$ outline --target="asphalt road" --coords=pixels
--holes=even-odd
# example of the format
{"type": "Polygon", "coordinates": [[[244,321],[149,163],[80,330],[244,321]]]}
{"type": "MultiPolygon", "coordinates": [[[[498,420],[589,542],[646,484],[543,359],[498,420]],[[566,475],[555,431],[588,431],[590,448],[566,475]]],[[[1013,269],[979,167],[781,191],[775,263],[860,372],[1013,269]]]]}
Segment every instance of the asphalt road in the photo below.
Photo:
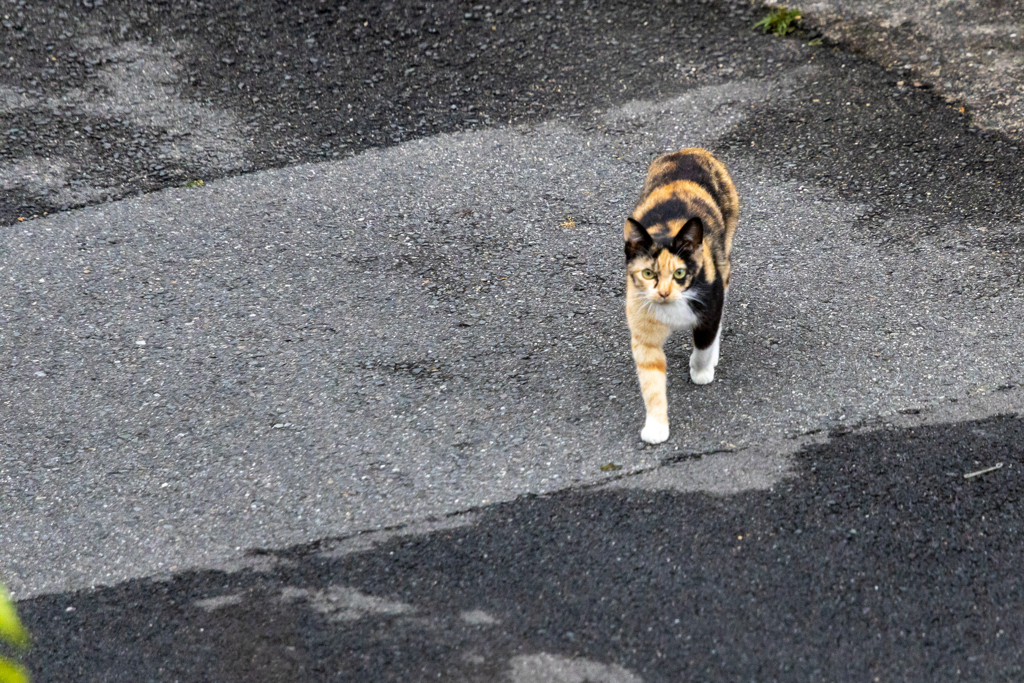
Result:
{"type": "Polygon", "coordinates": [[[701,680],[1018,680],[1024,672],[1020,510],[1023,424],[1018,416],[841,436],[797,454],[794,476],[772,489],[721,495],[605,487],[516,500],[448,518],[440,528],[364,537],[361,544],[325,542],[261,554],[260,568],[233,572],[201,570],[181,572],[166,580],[138,579],[95,590],[42,596],[20,603],[47,655],[36,659],[39,680],[396,681],[590,681],[613,682],[701,680]],[[960,476],[979,462],[1005,462],[998,474],[970,481],[960,476]]]}
{"type": "MultiPolygon", "coordinates": [[[[335,160],[293,165],[327,149],[311,134],[291,158],[261,153],[290,139],[272,119],[327,131],[335,115],[278,103],[257,117],[211,83],[217,67],[195,81],[145,81],[145,74],[187,73],[206,54],[202,31],[232,25],[238,8],[189,24],[178,5],[157,6],[139,37],[80,21],[74,41],[121,57],[93,64],[95,91],[61,100],[113,124],[142,131],[133,159],[159,166],[159,154],[181,160],[180,171],[76,199],[74,172],[116,167],[113,133],[93,135],[81,157],[6,147],[4,196],[41,216],[12,216],[0,249],[0,570],[37,642],[28,661],[38,680],[437,680],[590,681],[935,679],[1020,677],[1021,435],[1024,300],[1020,139],[979,127],[959,108],[846,51],[753,33],[749,8],[696,4],[654,9],[529,3],[494,36],[513,44],[533,38],[544,54],[506,64],[524,79],[447,58],[420,85],[425,101],[482,71],[492,85],[467,92],[492,114],[469,121],[469,104],[440,107],[432,125],[396,137],[383,108],[335,160]],[[655,448],[639,441],[642,413],[622,311],[620,225],[655,154],[689,145],[706,145],[726,161],[741,194],[734,274],[716,382],[702,388],[685,381],[686,339],[669,349],[671,440],[655,448]],[[145,143],[170,134],[162,113],[195,126],[185,142],[145,143]],[[251,118],[266,138],[216,127],[251,118]],[[671,22],[703,38],[680,42],[671,22]],[[520,88],[530,99],[495,96],[520,88]]],[[[401,56],[338,47],[337,64],[388,65],[364,103],[388,103],[409,88],[401,56]]],[[[254,34],[293,43],[307,26],[268,11],[246,15],[254,34]]],[[[459,21],[416,25],[455,53],[477,23],[472,6],[459,21]]],[[[52,100],[14,107],[7,84],[4,116],[28,116],[52,100]]],[[[289,100],[258,80],[249,104],[289,100]]]]}
{"type": "Polygon", "coordinates": [[[970,111],[971,119],[980,127],[1017,135],[1024,131],[1024,89],[1020,88],[1024,73],[1024,4],[1019,0],[944,2],[902,2],[898,0],[820,0],[801,5],[806,31],[843,45],[845,50],[866,56],[903,77],[907,84],[933,91],[946,100],[970,111]]]}

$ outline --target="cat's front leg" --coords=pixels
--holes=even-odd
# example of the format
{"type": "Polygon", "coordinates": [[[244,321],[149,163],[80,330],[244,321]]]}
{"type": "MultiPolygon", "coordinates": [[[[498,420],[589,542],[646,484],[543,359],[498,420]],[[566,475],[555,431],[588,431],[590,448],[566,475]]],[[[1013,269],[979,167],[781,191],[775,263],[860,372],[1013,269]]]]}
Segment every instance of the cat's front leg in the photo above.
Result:
{"type": "Polygon", "coordinates": [[[707,384],[713,381],[717,364],[719,360],[719,350],[721,330],[721,317],[712,326],[700,326],[694,329],[693,334],[694,347],[690,357],[690,373],[691,379],[695,384],[702,385],[707,384]]]}
{"type": "Polygon", "coordinates": [[[669,426],[667,414],[666,377],[666,358],[662,348],[666,334],[658,340],[639,338],[633,334],[631,345],[646,411],[645,425],[641,432],[641,438],[648,443],[655,444],[664,442],[669,437],[669,426]]]}

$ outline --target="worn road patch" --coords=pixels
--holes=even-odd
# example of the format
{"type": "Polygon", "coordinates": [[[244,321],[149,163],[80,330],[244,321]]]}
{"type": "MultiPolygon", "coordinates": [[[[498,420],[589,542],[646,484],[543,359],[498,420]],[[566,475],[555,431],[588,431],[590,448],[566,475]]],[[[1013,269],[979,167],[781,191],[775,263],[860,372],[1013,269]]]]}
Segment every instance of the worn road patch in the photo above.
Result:
{"type": "Polygon", "coordinates": [[[3,425],[7,449],[0,475],[11,492],[0,527],[8,550],[2,560],[19,596],[231,561],[245,548],[280,546],[441,515],[515,497],[593,483],[615,475],[653,468],[686,454],[736,449],[864,423],[904,410],[922,410],[1020,383],[1022,305],[1017,273],[982,250],[953,251],[934,238],[900,249],[862,228],[867,206],[844,201],[822,187],[750,172],[742,154],[724,154],[744,199],[721,363],[715,384],[699,389],[685,379],[686,338],[675,339],[669,351],[671,440],[661,448],[642,448],[637,440],[640,411],[622,313],[619,229],[651,156],[670,147],[728,139],[765,101],[783,106],[815,72],[805,67],[773,77],[699,89],[674,100],[630,104],[585,127],[556,123],[429,138],[335,162],[227,179],[196,190],[175,190],[20,225],[5,245],[10,296],[1,304],[8,355],[1,398],[19,409],[3,425]],[[978,282],[992,293],[978,298],[978,282]]]}
{"type": "Polygon", "coordinates": [[[485,507],[468,525],[391,538],[349,553],[324,552],[319,545],[269,552],[277,564],[263,570],[183,572],[167,580],[133,580],[114,587],[42,596],[20,602],[20,611],[38,644],[29,662],[39,680],[164,678],[173,680],[520,681],[647,683],[699,680],[1015,679],[1022,673],[1024,626],[1019,560],[1024,544],[1021,510],[1024,430],[1020,417],[1004,416],[975,421],[857,432],[802,449],[793,457],[796,477],[770,489],[723,495],[626,490],[559,493],[485,507]],[[1000,462],[1000,470],[967,480],[963,474],[1000,462]]]}

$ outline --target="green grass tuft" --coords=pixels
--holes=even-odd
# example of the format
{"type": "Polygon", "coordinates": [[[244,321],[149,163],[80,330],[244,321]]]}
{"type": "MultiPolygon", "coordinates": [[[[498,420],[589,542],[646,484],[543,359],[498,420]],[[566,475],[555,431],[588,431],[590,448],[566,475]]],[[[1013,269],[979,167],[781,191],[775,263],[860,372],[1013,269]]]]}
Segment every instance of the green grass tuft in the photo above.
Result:
{"type": "Polygon", "coordinates": [[[784,36],[788,33],[794,30],[802,15],[801,11],[797,9],[792,9],[785,6],[778,6],[771,9],[768,15],[754,25],[755,28],[761,27],[765,33],[770,32],[777,36],[784,36]]]}
{"type": "Polygon", "coordinates": [[[190,180],[185,183],[184,187],[191,189],[194,188],[201,187],[204,185],[204,181],[200,179],[196,179],[194,180],[190,180]]]}

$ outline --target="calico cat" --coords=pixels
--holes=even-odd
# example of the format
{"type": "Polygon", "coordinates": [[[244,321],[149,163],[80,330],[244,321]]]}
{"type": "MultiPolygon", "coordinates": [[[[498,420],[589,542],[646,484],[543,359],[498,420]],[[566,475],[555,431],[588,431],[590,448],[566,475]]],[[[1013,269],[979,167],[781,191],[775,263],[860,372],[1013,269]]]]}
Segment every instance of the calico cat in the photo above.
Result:
{"type": "Polygon", "coordinates": [[[740,206],[735,187],[723,164],[705,149],[689,148],[657,158],[650,166],[639,202],[624,227],[627,268],[627,319],[631,335],[631,345],[646,410],[646,421],[640,437],[648,443],[661,443],[669,437],[666,390],[666,358],[662,347],[673,329],[693,330],[693,349],[690,359],[690,377],[695,384],[711,383],[719,357],[720,325],[731,273],[730,254],[740,206]]]}

